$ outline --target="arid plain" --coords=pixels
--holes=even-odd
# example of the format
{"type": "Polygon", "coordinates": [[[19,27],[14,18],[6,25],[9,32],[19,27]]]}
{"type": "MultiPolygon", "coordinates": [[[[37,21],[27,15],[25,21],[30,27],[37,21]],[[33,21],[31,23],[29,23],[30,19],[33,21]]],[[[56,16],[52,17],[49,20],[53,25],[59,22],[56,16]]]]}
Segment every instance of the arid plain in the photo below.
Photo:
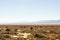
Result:
{"type": "Polygon", "coordinates": [[[0,40],[60,40],[60,25],[0,25],[0,40]]]}

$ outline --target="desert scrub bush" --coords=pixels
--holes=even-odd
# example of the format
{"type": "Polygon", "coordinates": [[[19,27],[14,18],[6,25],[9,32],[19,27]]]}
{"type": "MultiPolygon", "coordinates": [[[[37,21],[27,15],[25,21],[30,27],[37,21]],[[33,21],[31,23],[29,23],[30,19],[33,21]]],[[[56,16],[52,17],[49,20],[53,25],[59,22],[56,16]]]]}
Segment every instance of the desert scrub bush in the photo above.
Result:
{"type": "Polygon", "coordinates": [[[10,31],[10,29],[6,29],[6,31],[10,31]]]}
{"type": "Polygon", "coordinates": [[[41,35],[37,34],[34,34],[34,38],[46,38],[44,36],[40,34],[41,35]]]}
{"type": "Polygon", "coordinates": [[[5,40],[4,36],[0,35],[0,40],[5,40]]]}
{"type": "Polygon", "coordinates": [[[10,36],[8,35],[4,35],[4,38],[10,38],[10,36]]]}

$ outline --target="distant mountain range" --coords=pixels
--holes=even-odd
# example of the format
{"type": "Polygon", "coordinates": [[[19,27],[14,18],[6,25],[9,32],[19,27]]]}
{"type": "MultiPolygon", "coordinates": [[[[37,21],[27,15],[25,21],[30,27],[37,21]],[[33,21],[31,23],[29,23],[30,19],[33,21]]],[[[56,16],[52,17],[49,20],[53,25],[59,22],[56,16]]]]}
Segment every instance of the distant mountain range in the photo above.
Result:
{"type": "MultiPolygon", "coordinates": [[[[44,24],[59,24],[60,26],[60,20],[44,20],[42,21],[30,22],[18,23],[8,23],[10,24],[6,23],[6,25],[34,25],[39,24],[37,25],[44,24]]],[[[1,24],[0,23],[0,25],[1,25],[1,24]]],[[[4,25],[4,24],[3,23],[3,25],[4,25]]]]}
{"type": "Polygon", "coordinates": [[[60,20],[42,20],[44,21],[39,21],[35,22],[25,23],[28,24],[60,24],[60,20]]]}

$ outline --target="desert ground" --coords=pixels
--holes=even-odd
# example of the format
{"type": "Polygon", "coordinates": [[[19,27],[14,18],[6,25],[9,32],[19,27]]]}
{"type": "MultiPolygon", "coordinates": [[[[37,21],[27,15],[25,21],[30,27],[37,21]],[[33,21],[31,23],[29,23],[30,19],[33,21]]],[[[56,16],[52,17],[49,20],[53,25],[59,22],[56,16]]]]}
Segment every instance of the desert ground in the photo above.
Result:
{"type": "Polygon", "coordinates": [[[60,25],[0,25],[0,40],[60,40],[60,25]]]}

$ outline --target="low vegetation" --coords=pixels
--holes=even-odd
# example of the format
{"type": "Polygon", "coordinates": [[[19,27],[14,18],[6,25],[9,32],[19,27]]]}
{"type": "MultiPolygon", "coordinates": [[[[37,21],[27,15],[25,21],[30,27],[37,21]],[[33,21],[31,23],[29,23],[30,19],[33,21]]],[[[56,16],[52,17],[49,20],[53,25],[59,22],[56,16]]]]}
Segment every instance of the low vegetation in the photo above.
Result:
{"type": "Polygon", "coordinates": [[[0,40],[60,40],[60,25],[7,25],[9,26],[5,25],[0,25],[0,40]]]}

